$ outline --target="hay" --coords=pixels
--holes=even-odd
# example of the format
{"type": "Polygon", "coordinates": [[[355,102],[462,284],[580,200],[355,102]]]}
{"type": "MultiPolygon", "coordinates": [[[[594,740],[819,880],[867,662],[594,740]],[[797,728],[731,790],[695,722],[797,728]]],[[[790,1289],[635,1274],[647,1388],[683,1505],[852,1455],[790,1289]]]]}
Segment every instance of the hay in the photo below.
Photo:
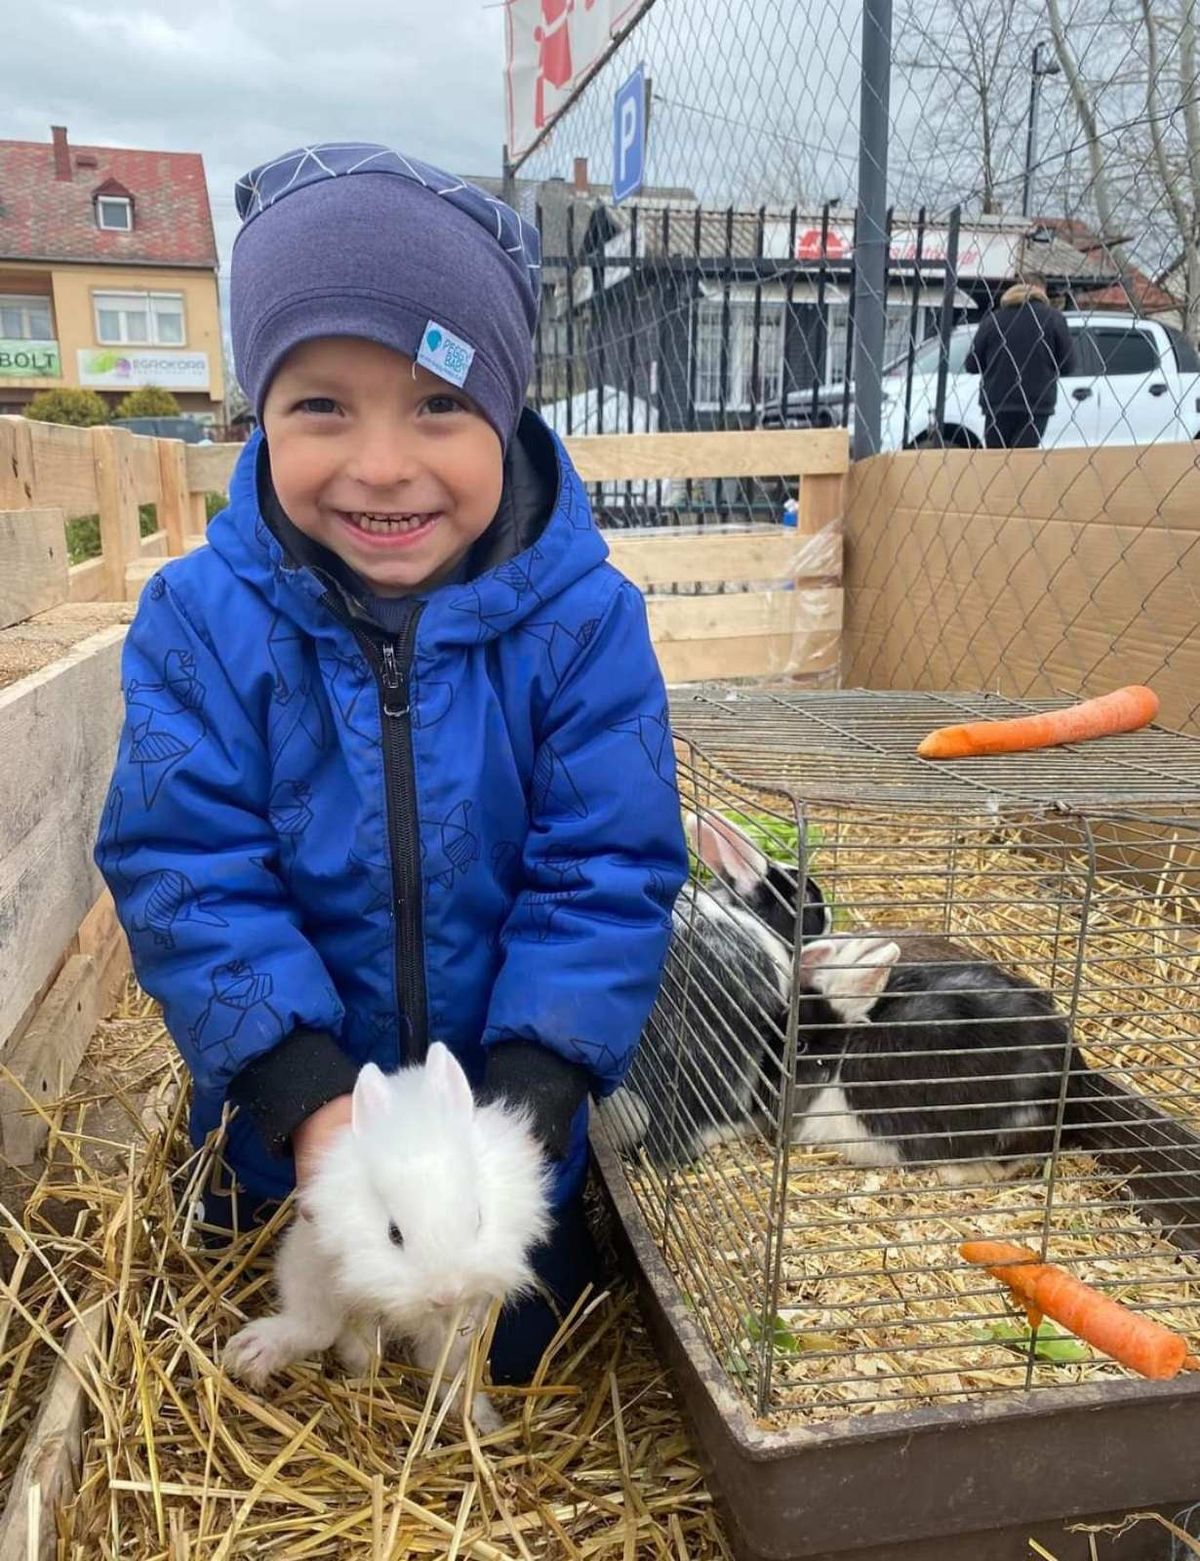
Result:
{"type": "Polygon", "coordinates": [[[1017,1320],[1001,1286],[960,1259],[957,1245],[970,1238],[1009,1239],[1038,1247],[1048,1225],[1049,1255],[1086,1282],[1200,1341],[1200,1258],[1183,1254],[1144,1224],[1122,1193],[1121,1179],[1106,1176],[1085,1156],[1062,1156],[1053,1185],[1042,1179],[961,1187],[930,1186],[928,1170],[851,1169],[829,1151],[792,1149],[787,1184],[787,1218],[771,1340],[760,1323],[767,1259],[762,1223],[747,1214],[768,1204],[775,1160],[769,1145],[747,1142],[723,1147],[676,1176],[667,1219],[662,1186],[648,1165],[630,1176],[637,1197],[671,1269],[735,1383],[753,1398],[765,1345],[774,1343],[768,1422],[773,1426],[977,1399],[991,1394],[1126,1378],[1127,1370],[1086,1348],[1077,1362],[1032,1358],[1020,1340],[996,1339],[993,1328],[1013,1329],[1017,1320]]]}
{"type": "MultiPolygon", "coordinates": [[[[230,1247],[203,1249],[188,1215],[214,1146],[197,1156],[187,1143],[183,1081],[173,1081],[168,1119],[160,1127],[128,1097],[138,1129],[128,1150],[89,1160],[89,1121],[104,1092],[100,1075],[55,1116],[46,1171],[32,1192],[23,1231],[12,1225],[23,1289],[14,1305],[34,1354],[55,1359],[71,1317],[92,1297],[102,1301],[107,1323],[102,1353],[86,1374],[92,1413],[78,1495],[59,1516],[59,1555],[68,1561],[119,1556],[151,1561],[238,1556],[335,1557],[608,1557],[717,1558],[728,1554],[691,1447],[628,1292],[596,1298],[569,1321],[535,1385],[525,1390],[490,1389],[507,1426],[486,1439],[429,1410],[429,1382],[392,1358],[358,1381],[317,1360],[299,1363],[262,1396],[244,1390],[214,1363],[242,1318],[269,1306],[268,1240],[252,1232],[230,1247]],[[76,1219],[68,1234],[49,1215],[68,1199],[76,1219]]],[[[144,1005],[113,1022],[101,1043],[120,1095],[130,1075],[176,1069],[161,1023],[144,1005]]],[[[9,1424],[24,1424],[36,1407],[38,1383],[29,1373],[5,1383],[9,1424]]]]}

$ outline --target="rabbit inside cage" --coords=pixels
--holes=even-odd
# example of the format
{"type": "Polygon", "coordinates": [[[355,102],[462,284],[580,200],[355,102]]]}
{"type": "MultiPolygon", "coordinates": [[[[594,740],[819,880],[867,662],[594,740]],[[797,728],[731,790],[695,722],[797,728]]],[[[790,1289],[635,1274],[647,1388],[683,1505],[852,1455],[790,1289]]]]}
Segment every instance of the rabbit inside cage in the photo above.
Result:
{"type": "Polygon", "coordinates": [[[624,1088],[600,1107],[601,1135],[626,1157],[633,1193],[711,1346],[763,1415],[821,1417],[925,1404],[1122,1373],[1080,1342],[1014,1318],[996,1285],[961,1261],[958,1244],[978,1236],[1017,1240],[1140,1310],[1195,1336],[1200,1322],[1200,808],[1189,818],[974,805],[797,804],[781,793],[737,782],[684,743],[681,778],[695,871],[674,912],[675,933],[661,995],[624,1088]]]}

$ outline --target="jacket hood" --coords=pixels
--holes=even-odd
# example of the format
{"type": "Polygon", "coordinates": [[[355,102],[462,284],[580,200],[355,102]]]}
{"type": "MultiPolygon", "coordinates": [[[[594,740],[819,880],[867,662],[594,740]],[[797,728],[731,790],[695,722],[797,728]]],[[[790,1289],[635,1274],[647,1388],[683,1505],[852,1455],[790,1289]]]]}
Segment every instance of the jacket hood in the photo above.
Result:
{"type": "MultiPolygon", "coordinates": [[[[586,492],[560,440],[537,415],[526,409],[506,456],[502,497],[495,519],[470,552],[467,579],[413,595],[425,604],[419,639],[423,645],[478,644],[495,638],[541,610],[544,604],[607,559],[608,549],[593,520],[586,492]]],[[[208,526],[207,541],[239,577],[256,588],[272,605],[318,637],[337,637],[345,632],[334,611],[359,621],[364,629],[378,628],[365,603],[364,586],[338,557],[297,531],[274,499],[263,436],[257,430],[240,454],[230,485],[229,504],[208,526]]]]}
{"type": "Polygon", "coordinates": [[[999,304],[1003,307],[1017,307],[1027,303],[1036,302],[1049,306],[1049,298],[1044,288],[1034,284],[1017,284],[1007,289],[1001,296],[999,304]]]}

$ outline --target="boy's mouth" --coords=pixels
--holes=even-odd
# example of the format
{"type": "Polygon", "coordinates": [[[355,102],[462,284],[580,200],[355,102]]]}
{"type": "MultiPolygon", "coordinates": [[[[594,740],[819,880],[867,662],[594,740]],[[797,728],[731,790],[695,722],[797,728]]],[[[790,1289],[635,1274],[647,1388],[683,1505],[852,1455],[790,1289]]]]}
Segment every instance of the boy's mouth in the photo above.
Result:
{"type": "Polygon", "coordinates": [[[363,538],[370,538],[373,542],[412,543],[429,531],[439,518],[437,513],[418,513],[349,512],[339,511],[338,515],[343,524],[363,538]]]}

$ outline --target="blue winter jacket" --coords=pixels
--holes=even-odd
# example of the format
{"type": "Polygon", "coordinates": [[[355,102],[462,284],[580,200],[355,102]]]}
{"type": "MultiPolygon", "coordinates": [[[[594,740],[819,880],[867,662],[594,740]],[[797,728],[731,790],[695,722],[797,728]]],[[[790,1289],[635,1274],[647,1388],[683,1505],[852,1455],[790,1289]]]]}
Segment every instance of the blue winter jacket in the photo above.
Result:
{"type": "MultiPolygon", "coordinates": [[[[400,629],[379,627],[347,570],[272,511],[265,449],[256,435],[238,459],[227,508],[208,527],[209,546],[167,564],[146,586],[123,653],[126,723],[97,847],[144,988],[158,998],[195,1084],[191,1131],[197,1142],[218,1123],[236,1079],[295,1036],[328,1036],[352,1074],[368,1058],[389,1069],[442,1039],[479,1082],[487,1048],[532,1042],[585,1069],[592,1092],[604,1096],[622,1081],[655,996],[686,864],[666,703],[640,592],[609,565],[582,486],[560,443],[528,412],[510,456],[501,512],[470,558],[469,578],[413,601],[400,629]]],[[[254,1198],[281,1198],[295,1182],[291,1155],[273,1152],[252,1112],[240,1109],[231,1122],[227,1158],[254,1198]]],[[[579,1187],[586,1154],[586,1106],[575,1114],[557,1188],[562,1199],[579,1187]]]]}

